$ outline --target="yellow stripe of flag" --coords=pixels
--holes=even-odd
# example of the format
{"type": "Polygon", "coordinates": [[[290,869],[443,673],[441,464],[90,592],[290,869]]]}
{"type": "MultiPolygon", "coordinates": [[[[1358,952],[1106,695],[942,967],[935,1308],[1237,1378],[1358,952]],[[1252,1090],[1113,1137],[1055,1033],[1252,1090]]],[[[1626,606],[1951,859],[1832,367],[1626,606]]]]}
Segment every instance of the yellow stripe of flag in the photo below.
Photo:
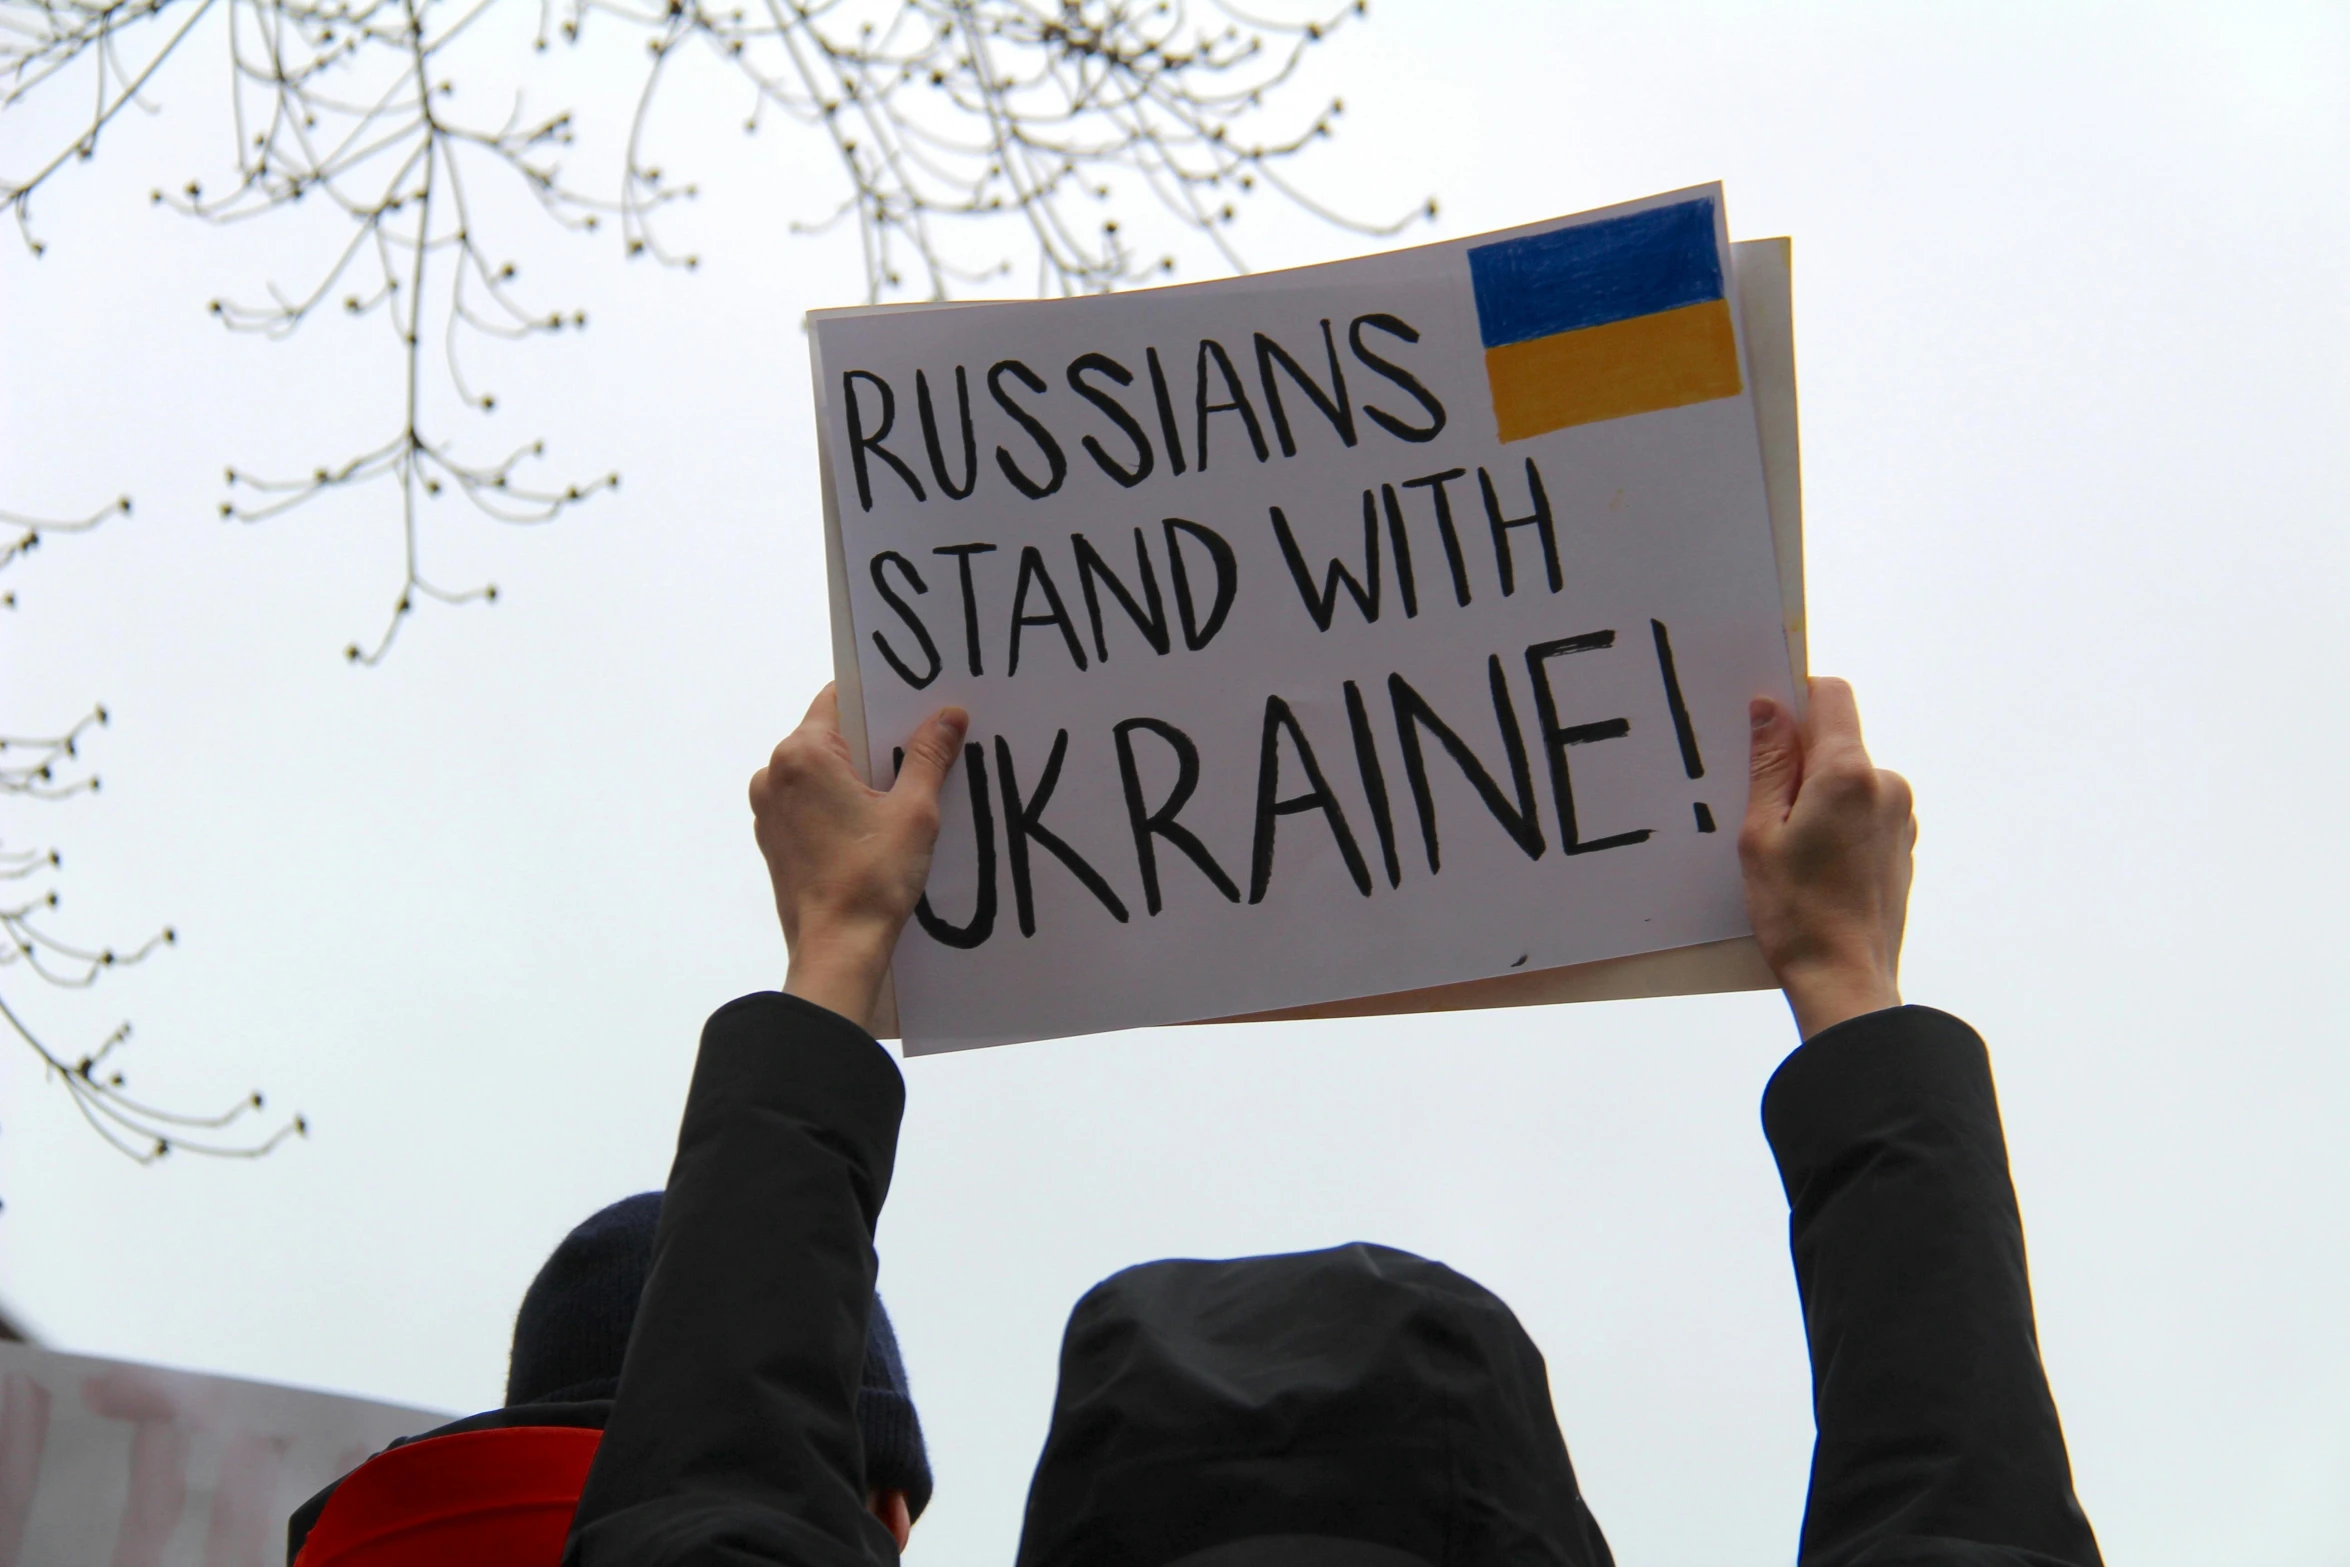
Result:
{"type": "Polygon", "coordinates": [[[1738,395],[1742,382],[1729,303],[1719,298],[1665,311],[1487,349],[1485,359],[1501,441],[1506,442],[1573,426],[1738,395]]]}

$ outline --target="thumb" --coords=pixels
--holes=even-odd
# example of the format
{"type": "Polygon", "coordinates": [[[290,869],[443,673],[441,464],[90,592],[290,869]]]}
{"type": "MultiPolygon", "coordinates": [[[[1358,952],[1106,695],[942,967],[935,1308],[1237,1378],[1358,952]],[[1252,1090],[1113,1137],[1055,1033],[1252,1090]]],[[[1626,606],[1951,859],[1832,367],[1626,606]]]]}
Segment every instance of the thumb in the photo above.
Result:
{"type": "Polygon", "coordinates": [[[936,800],[949,770],[958,758],[969,721],[966,711],[952,706],[941,709],[923,724],[906,744],[904,758],[891,792],[892,798],[903,797],[929,802],[936,800]]]}
{"type": "Polygon", "coordinates": [[[1750,822],[1763,821],[1774,825],[1785,820],[1792,809],[1801,778],[1803,754],[1800,735],[1792,713],[1775,701],[1758,697],[1750,703],[1750,791],[1747,815],[1750,822]]]}

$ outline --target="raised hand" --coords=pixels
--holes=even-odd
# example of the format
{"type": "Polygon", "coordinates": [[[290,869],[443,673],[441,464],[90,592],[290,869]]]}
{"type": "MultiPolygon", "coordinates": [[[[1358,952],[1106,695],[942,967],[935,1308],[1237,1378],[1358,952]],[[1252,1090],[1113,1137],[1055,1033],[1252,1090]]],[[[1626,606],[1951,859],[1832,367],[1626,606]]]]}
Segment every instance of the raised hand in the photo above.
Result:
{"type": "Polygon", "coordinates": [[[749,785],[757,841],[767,863],[791,960],[784,990],[869,1028],[895,941],[922,894],[939,828],[939,791],[959,754],[969,718],[960,708],[942,708],[907,740],[902,768],[891,790],[874,790],[859,779],[840,729],[836,691],[829,683],[818,695],[799,727],[778,745],[749,785]]]}
{"type": "Polygon", "coordinates": [[[1846,1019],[1900,1004],[1897,977],[1917,829],[1909,784],[1896,773],[1874,767],[1864,746],[1853,691],[1842,679],[1813,679],[1805,723],[1768,698],[1753,701],[1749,806],[1738,838],[1749,917],[1766,959],[1780,981],[1804,1039],[1846,1019]]]}

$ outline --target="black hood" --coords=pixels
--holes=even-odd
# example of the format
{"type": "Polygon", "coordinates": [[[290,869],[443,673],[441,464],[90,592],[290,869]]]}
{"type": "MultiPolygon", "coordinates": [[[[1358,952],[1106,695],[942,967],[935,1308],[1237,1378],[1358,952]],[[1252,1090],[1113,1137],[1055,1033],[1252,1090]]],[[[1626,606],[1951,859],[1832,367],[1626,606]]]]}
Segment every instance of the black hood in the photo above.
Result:
{"type": "Polygon", "coordinates": [[[1505,1303],[1470,1279],[1411,1253],[1360,1243],[1315,1252],[1224,1261],[1161,1261],[1125,1270],[1095,1287],[1074,1308],[1065,1337],[1052,1424],[1028,1497],[1018,1567],[1604,1567],[1612,1559],[1580,1495],[1553,1409],[1543,1359],[1505,1303]]]}

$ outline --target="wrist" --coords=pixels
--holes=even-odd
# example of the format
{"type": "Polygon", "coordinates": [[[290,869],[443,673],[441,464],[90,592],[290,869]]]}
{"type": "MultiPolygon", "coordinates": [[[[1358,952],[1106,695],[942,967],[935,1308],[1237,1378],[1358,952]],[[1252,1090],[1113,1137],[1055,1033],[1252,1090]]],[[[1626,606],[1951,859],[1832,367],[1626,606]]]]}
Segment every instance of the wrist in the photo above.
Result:
{"type": "Polygon", "coordinates": [[[1803,1039],[1808,1040],[1824,1030],[1851,1019],[1902,1004],[1896,979],[1891,973],[1869,967],[1837,968],[1781,972],[1782,987],[1803,1039]]]}
{"type": "Polygon", "coordinates": [[[793,943],[783,992],[833,1011],[870,1031],[883,982],[887,974],[893,942],[876,933],[840,933],[821,941],[804,940],[793,943]]]}

